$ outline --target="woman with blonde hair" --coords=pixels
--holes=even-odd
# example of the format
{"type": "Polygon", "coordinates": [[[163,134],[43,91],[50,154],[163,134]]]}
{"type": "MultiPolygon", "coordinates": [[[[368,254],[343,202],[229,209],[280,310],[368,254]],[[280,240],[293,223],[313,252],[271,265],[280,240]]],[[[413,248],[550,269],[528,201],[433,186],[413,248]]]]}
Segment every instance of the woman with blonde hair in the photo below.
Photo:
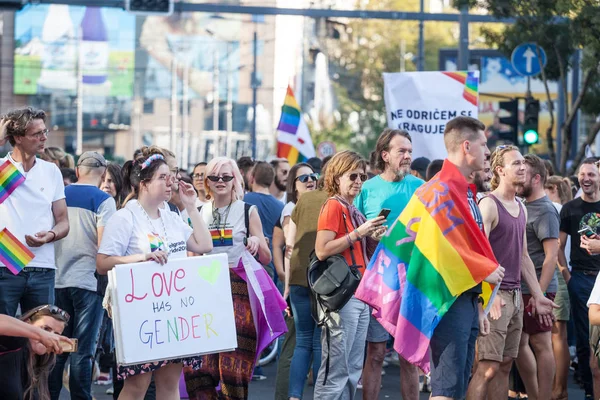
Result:
{"type": "Polygon", "coordinates": [[[210,161],[206,167],[204,182],[208,203],[202,206],[200,212],[204,223],[208,226],[212,239],[213,250],[204,254],[219,254],[224,253],[228,256],[238,347],[233,351],[202,356],[202,367],[197,371],[184,370],[189,399],[248,399],[248,387],[254,367],[257,354],[257,329],[255,324],[249,291],[250,282],[246,281],[247,273],[240,260],[246,250],[250,253],[264,266],[271,261],[271,254],[263,233],[261,221],[256,207],[243,203],[244,191],[242,185],[243,179],[235,161],[225,157],[217,157],[210,161]],[[221,393],[217,393],[216,387],[220,384],[221,393]]]}
{"type": "Polygon", "coordinates": [[[56,164],[59,168],[66,168],[75,169],[75,164],[73,156],[62,149],[58,147],[46,147],[44,150],[44,154],[41,155],[40,158],[46,161],[56,164]]]}
{"type": "MultiPolygon", "coordinates": [[[[384,217],[380,216],[367,221],[353,204],[354,200],[362,189],[362,185],[368,178],[366,171],[367,163],[359,154],[351,151],[343,151],[336,154],[327,165],[324,181],[324,188],[330,197],[323,206],[319,217],[315,251],[317,258],[322,261],[333,255],[341,254],[351,268],[357,269],[362,275],[376,246],[376,242],[385,232],[384,217]]],[[[353,296],[339,312],[330,311],[321,335],[322,353],[322,362],[315,387],[314,397],[318,399],[354,399],[363,364],[365,343],[369,321],[369,306],[353,296]]]]}

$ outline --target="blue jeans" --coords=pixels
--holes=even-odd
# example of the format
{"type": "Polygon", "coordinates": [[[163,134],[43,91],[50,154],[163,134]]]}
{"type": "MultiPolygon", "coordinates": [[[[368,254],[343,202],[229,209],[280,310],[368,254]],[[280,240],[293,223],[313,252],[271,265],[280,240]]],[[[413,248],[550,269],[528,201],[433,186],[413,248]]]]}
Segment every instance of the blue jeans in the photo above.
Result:
{"type": "Polygon", "coordinates": [[[78,351],[74,353],[66,353],[58,356],[54,367],[49,378],[49,386],[51,398],[55,400],[59,398],[62,387],[62,379],[64,367],[70,355],[70,370],[69,387],[71,399],[82,399],[91,400],[92,368],[99,332],[103,318],[102,299],[96,292],[78,288],[56,289],[56,305],[69,313],[71,318],[63,333],[64,336],[78,339],[78,351]]]}
{"type": "Polygon", "coordinates": [[[44,268],[26,268],[17,275],[13,275],[7,267],[0,267],[0,314],[15,316],[20,303],[22,313],[41,305],[50,304],[54,304],[54,292],[55,270],[44,268]]]}
{"type": "Polygon", "coordinates": [[[576,340],[576,351],[579,362],[579,367],[586,394],[593,394],[593,385],[592,374],[590,366],[589,321],[587,302],[589,298],[597,276],[581,271],[572,271],[571,278],[567,284],[570,299],[571,309],[571,317],[574,324],[576,340]]]}
{"type": "Polygon", "coordinates": [[[310,289],[302,286],[290,285],[290,294],[292,309],[296,330],[296,345],[291,362],[289,386],[289,397],[302,398],[303,391],[312,355],[313,361],[313,376],[316,380],[321,362],[321,341],[320,343],[321,330],[313,319],[311,314],[310,289]]]}
{"type": "Polygon", "coordinates": [[[466,394],[474,360],[476,342],[479,332],[478,293],[467,292],[460,295],[445,314],[435,329],[430,343],[432,396],[443,396],[455,399],[463,399],[466,394]]]}

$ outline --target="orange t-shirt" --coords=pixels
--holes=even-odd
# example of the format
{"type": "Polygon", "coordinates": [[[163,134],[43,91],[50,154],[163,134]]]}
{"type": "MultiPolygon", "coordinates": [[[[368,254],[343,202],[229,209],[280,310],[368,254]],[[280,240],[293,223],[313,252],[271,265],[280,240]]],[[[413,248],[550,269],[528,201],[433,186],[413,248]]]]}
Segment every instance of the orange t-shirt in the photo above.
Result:
{"type": "MultiPolygon", "coordinates": [[[[346,236],[346,232],[351,233],[355,228],[352,223],[349,210],[338,201],[334,200],[328,200],[323,206],[318,222],[318,231],[326,230],[331,231],[336,233],[335,240],[346,236]],[[343,213],[346,215],[347,232],[344,226],[343,213]]],[[[365,268],[365,264],[362,247],[362,243],[359,241],[353,242],[353,252],[355,260],[361,274],[364,274],[365,268]]],[[[349,248],[341,252],[349,265],[353,264],[351,259],[350,248],[349,248]]]]}

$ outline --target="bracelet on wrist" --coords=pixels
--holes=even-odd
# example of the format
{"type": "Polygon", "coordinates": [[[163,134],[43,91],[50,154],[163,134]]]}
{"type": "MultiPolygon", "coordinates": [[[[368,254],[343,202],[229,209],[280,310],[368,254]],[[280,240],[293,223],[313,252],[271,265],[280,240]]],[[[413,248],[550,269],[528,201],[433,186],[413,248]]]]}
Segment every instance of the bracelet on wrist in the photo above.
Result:
{"type": "Polygon", "coordinates": [[[352,245],[352,241],[349,234],[347,233],[346,232],[345,236],[349,245],[352,245]]]}

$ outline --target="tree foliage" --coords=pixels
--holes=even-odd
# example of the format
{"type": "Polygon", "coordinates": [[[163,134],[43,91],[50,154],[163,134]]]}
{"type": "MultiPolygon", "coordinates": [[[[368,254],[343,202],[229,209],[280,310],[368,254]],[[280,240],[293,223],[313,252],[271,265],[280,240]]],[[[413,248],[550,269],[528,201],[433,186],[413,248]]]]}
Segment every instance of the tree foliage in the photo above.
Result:
{"type": "MultiPolygon", "coordinates": [[[[558,81],[563,83],[559,89],[564,92],[564,106],[566,116],[563,124],[559,127],[562,139],[562,153],[555,158],[555,146],[551,126],[546,134],[550,157],[563,175],[569,172],[566,168],[569,149],[576,133],[572,131],[572,124],[579,110],[594,115],[600,114],[600,85],[598,81],[598,68],[600,61],[600,3],[596,0],[490,0],[482,1],[460,0],[454,4],[459,7],[464,4],[475,5],[484,8],[491,14],[499,18],[514,18],[514,24],[507,24],[503,31],[499,32],[483,29],[487,43],[503,52],[507,57],[518,44],[524,42],[535,42],[547,51],[548,61],[541,78],[547,86],[548,81],[558,81]],[[579,50],[583,54],[581,65],[583,78],[579,95],[569,103],[567,92],[567,76],[573,65],[574,56],[579,50]]],[[[598,131],[597,123],[588,134],[587,143],[592,143],[598,131]]],[[[549,92],[547,89],[547,99],[551,113],[553,110],[549,92]]],[[[581,150],[575,160],[575,167],[584,155],[581,150]]]]}
{"type": "MultiPolygon", "coordinates": [[[[327,50],[333,74],[337,77],[335,88],[340,114],[334,125],[313,133],[316,144],[321,136],[326,135],[341,148],[351,147],[367,157],[373,148],[380,133],[386,126],[383,92],[383,72],[399,72],[401,68],[401,48],[405,46],[405,71],[417,71],[419,25],[417,21],[383,20],[356,20],[349,21],[346,27],[348,38],[328,43],[327,50]],[[348,120],[357,120],[349,125],[348,120]]],[[[425,50],[424,64],[426,70],[438,70],[438,53],[441,48],[455,48],[458,38],[458,25],[454,23],[436,22],[427,22],[424,26],[425,50]]],[[[419,11],[419,0],[380,0],[368,2],[364,7],[369,10],[419,11]]]]}

